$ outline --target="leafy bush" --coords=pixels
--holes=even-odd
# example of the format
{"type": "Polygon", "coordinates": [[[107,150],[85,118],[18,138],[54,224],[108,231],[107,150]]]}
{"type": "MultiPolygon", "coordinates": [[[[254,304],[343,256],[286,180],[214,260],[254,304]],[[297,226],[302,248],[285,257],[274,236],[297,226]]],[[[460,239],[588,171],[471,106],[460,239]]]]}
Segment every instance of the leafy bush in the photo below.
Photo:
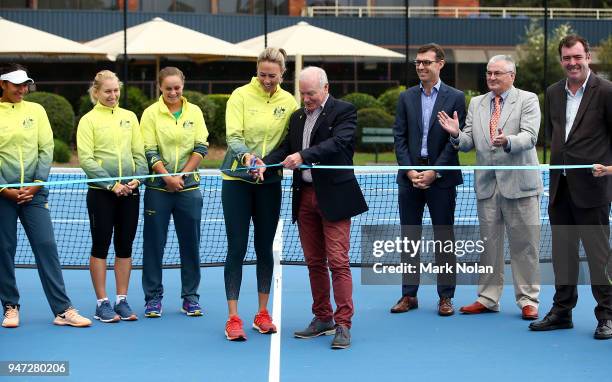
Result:
{"type": "Polygon", "coordinates": [[[69,142],[71,141],[75,123],[75,115],[71,104],[62,96],[56,94],[45,92],[34,92],[25,96],[25,100],[41,104],[46,111],[53,131],[54,137],[60,139],[65,142],[69,142]]]}
{"type": "Polygon", "coordinates": [[[89,94],[87,94],[82,96],[79,98],[79,102],[78,115],[77,113],[78,118],[82,117],[84,115],[92,109],[94,105],[92,103],[89,94]]]}
{"type": "Polygon", "coordinates": [[[361,141],[363,135],[362,130],[367,127],[382,128],[392,128],[395,118],[388,113],[381,109],[375,108],[365,108],[357,111],[357,122],[356,145],[357,152],[374,152],[377,146],[379,152],[393,150],[393,144],[384,144],[380,143],[376,145],[372,143],[364,144],[361,141]]]}
{"type": "Polygon", "coordinates": [[[54,144],[53,161],[60,163],[66,163],[70,161],[71,157],[71,151],[69,145],[63,141],[59,139],[54,139],[54,144]]]}
{"type": "Polygon", "coordinates": [[[226,146],[226,129],[225,125],[226,105],[229,98],[229,94],[211,94],[207,96],[208,99],[216,104],[217,108],[212,123],[207,123],[208,130],[211,137],[214,137],[214,141],[218,144],[222,146],[226,146]]]}
{"type": "MultiPolygon", "coordinates": [[[[541,116],[542,116],[541,120],[540,127],[538,134],[537,143],[535,143],[539,146],[543,146],[544,144],[545,137],[544,116],[544,93],[539,93],[538,96],[539,103],[541,116]]],[[[547,113],[551,114],[551,110],[548,110],[547,113]]],[[[550,144],[550,142],[548,142],[548,147],[550,144]]]]}
{"type": "Polygon", "coordinates": [[[466,90],[464,93],[465,97],[466,107],[466,114],[469,107],[469,105],[473,97],[480,95],[480,94],[478,91],[474,90],[466,90]]]}
{"type": "Polygon", "coordinates": [[[549,31],[548,46],[544,47],[544,32],[542,27],[535,19],[526,29],[525,35],[523,37],[523,44],[519,45],[517,50],[518,56],[516,80],[514,84],[517,88],[527,90],[538,94],[544,91],[543,86],[544,68],[543,51],[548,50],[547,73],[546,84],[552,84],[564,77],[563,69],[558,62],[558,45],[562,38],[575,32],[570,24],[568,23],[558,25],[552,32],[549,31]]]}
{"type": "MultiPolygon", "coordinates": [[[[147,98],[141,89],[133,86],[127,86],[127,95],[124,90],[124,93],[120,96],[123,97],[128,96],[126,109],[130,110],[135,113],[139,120],[145,108],[151,104],[150,100],[147,98]]],[[[122,104],[120,99],[121,106],[122,104]]]]}
{"type": "Polygon", "coordinates": [[[209,132],[208,140],[210,144],[221,145],[225,144],[225,138],[223,141],[219,141],[219,135],[216,130],[214,135],[211,130],[215,117],[218,107],[216,103],[200,92],[187,90],[183,92],[183,96],[191,103],[195,104],[202,110],[207,128],[209,132]]]}
{"type": "Polygon", "coordinates": [[[378,101],[382,104],[384,110],[390,115],[395,116],[396,111],[399,98],[401,92],[406,90],[405,86],[398,86],[400,87],[391,88],[387,90],[382,94],[378,97],[378,101]]]}
{"type": "Polygon", "coordinates": [[[350,93],[346,95],[341,99],[352,104],[359,110],[366,108],[378,108],[383,109],[383,105],[374,97],[368,94],[356,92],[350,93]]]}
{"type": "Polygon", "coordinates": [[[158,101],[158,99],[151,99],[149,100],[145,103],[143,105],[143,111],[147,108],[152,105],[158,101]]]}

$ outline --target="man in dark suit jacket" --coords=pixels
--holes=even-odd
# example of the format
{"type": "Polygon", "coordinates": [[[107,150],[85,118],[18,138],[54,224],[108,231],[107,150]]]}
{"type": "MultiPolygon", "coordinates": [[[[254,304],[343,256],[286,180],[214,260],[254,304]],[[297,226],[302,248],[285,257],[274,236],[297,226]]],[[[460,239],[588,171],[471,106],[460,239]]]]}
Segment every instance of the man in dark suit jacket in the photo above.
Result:
{"type": "Polygon", "coordinates": [[[300,72],[299,89],[306,108],[295,111],[290,118],[288,134],[280,146],[263,159],[265,164],[275,164],[281,162],[283,166],[293,170],[293,222],[297,221],[305,259],[308,267],[313,300],[312,311],[315,317],[306,329],[294,333],[297,338],[310,338],[325,334],[336,334],[332,343],[332,348],[346,348],[350,346],[351,319],[353,314],[352,289],[352,279],[348,256],[351,218],[368,210],[367,205],[352,169],[333,170],[317,169],[300,169],[301,164],[310,166],[323,165],[353,165],[354,143],[356,124],[356,108],[349,103],[335,99],[329,94],[327,77],[322,68],[309,67],[300,72]],[[330,301],[330,287],[328,266],[331,273],[335,301],[337,308],[334,313],[330,301]]]}
{"type": "MultiPolygon", "coordinates": [[[[444,111],[451,116],[457,112],[462,129],[465,121],[465,98],[462,92],[443,83],[440,79],[440,72],[444,64],[444,51],[436,44],[428,44],[419,48],[415,62],[420,84],[405,91],[400,95],[394,127],[395,150],[399,166],[421,166],[425,165],[438,166],[459,165],[457,150],[453,146],[449,140],[449,134],[441,128],[437,118],[437,112],[444,111]]],[[[403,235],[415,240],[421,239],[421,229],[425,204],[427,204],[434,227],[434,238],[443,242],[454,239],[453,227],[456,196],[456,186],[463,183],[460,170],[444,171],[399,170],[397,177],[399,188],[399,209],[403,235]]],[[[435,261],[437,266],[450,265],[453,271],[438,274],[438,292],[439,296],[438,313],[443,316],[450,316],[455,312],[452,303],[456,281],[454,270],[456,263],[455,253],[441,253],[435,252],[435,261]]],[[[412,274],[403,274],[402,297],[391,309],[391,313],[402,313],[418,307],[417,295],[419,280],[419,272],[412,274]]],[[[413,263],[419,270],[420,253],[411,258],[408,254],[402,254],[402,262],[413,263]]]]}
{"type": "MultiPolygon", "coordinates": [[[[552,309],[543,320],[531,324],[529,329],[537,331],[572,328],[572,313],[577,301],[577,289],[579,257],[579,240],[583,245],[588,261],[592,292],[597,302],[595,313],[598,323],[593,337],[600,339],[612,339],[612,288],[606,274],[606,267],[610,253],[609,239],[610,235],[609,223],[610,203],[612,199],[612,179],[608,177],[593,177],[590,170],[584,169],[550,170],[550,186],[549,215],[552,228],[552,255],[555,278],[555,292],[552,309]]],[[[590,165],[595,163],[612,164],[612,83],[595,75],[589,68],[591,58],[588,41],[579,36],[572,35],[564,37],[559,45],[560,60],[567,78],[547,88],[547,114],[544,125],[551,136],[551,165],[590,165]]]]}

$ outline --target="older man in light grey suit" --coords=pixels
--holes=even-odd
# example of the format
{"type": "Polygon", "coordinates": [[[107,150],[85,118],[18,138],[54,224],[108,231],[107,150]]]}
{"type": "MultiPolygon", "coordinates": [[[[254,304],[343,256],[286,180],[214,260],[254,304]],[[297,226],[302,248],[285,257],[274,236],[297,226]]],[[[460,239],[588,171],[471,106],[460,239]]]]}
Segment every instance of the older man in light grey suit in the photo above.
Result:
{"type": "MultiPolygon", "coordinates": [[[[475,172],[475,187],[481,236],[485,243],[485,253],[481,254],[480,265],[492,266],[494,272],[480,275],[477,301],[460,309],[461,313],[474,314],[499,311],[499,301],[503,290],[504,254],[504,232],[508,232],[515,297],[523,319],[533,320],[538,317],[539,291],[539,261],[540,217],[539,196],[544,190],[539,170],[480,170],[475,172]]],[[[515,88],[513,84],[516,73],[516,67],[511,56],[500,55],[492,57],[487,66],[486,79],[490,93],[475,97],[471,100],[464,129],[460,132],[457,114],[452,117],[443,112],[438,115],[441,125],[451,136],[451,142],[463,152],[476,148],[477,165],[509,166],[538,165],[536,146],[541,117],[538,100],[535,94],[515,88]]]]}

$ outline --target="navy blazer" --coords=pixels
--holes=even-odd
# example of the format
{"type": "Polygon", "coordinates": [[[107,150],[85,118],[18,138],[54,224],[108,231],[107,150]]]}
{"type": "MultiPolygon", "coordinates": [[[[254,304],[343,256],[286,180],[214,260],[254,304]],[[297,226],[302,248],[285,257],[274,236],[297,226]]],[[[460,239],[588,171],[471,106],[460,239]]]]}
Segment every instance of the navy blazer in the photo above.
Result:
{"type": "MultiPolygon", "coordinates": [[[[290,117],[288,134],[279,146],[263,159],[264,163],[269,164],[279,163],[289,155],[300,151],[305,165],[353,165],[354,145],[356,126],[356,109],[352,104],[334,98],[330,95],[312,130],[310,144],[308,149],[302,150],[303,134],[306,117],[303,107],[297,110],[290,117]]],[[[314,168],[311,172],[313,180],[313,184],[319,207],[326,220],[337,221],[355,216],[368,210],[367,205],[356,178],[353,169],[327,170],[314,168]]],[[[293,173],[292,221],[297,221],[302,184],[301,170],[297,169],[293,173]]]]}
{"type": "MultiPolygon", "coordinates": [[[[398,103],[395,122],[393,127],[395,151],[399,166],[411,166],[419,164],[418,159],[421,155],[423,129],[421,101],[421,89],[418,85],[412,87],[401,93],[398,103]]],[[[445,111],[451,118],[457,110],[461,130],[464,126],[466,114],[464,93],[442,82],[431,114],[427,141],[427,145],[429,161],[432,166],[459,166],[458,152],[450,142],[448,133],[440,126],[437,116],[438,112],[445,111]]],[[[438,172],[442,177],[436,179],[432,185],[443,188],[453,187],[463,183],[462,175],[460,170],[444,170],[438,172]]],[[[404,186],[412,185],[406,174],[407,170],[398,170],[397,183],[404,186]]]]}

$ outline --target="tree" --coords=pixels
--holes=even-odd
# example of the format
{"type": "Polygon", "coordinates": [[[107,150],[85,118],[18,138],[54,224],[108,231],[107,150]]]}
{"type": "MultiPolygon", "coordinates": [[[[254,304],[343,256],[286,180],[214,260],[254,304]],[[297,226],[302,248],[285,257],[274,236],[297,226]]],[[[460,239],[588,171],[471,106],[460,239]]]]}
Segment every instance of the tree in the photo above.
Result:
{"type": "MultiPolygon", "coordinates": [[[[527,29],[524,38],[524,43],[518,46],[518,66],[515,83],[515,87],[534,92],[537,94],[543,93],[544,57],[544,35],[542,26],[537,22],[533,21],[527,29]]],[[[558,49],[558,44],[563,37],[574,32],[569,24],[560,24],[552,33],[549,37],[548,42],[547,84],[549,85],[563,78],[564,74],[559,62],[558,49]]]]}
{"type": "Polygon", "coordinates": [[[600,49],[598,53],[600,71],[607,74],[608,79],[612,79],[612,35],[606,39],[601,41],[600,45],[600,49]]]}

